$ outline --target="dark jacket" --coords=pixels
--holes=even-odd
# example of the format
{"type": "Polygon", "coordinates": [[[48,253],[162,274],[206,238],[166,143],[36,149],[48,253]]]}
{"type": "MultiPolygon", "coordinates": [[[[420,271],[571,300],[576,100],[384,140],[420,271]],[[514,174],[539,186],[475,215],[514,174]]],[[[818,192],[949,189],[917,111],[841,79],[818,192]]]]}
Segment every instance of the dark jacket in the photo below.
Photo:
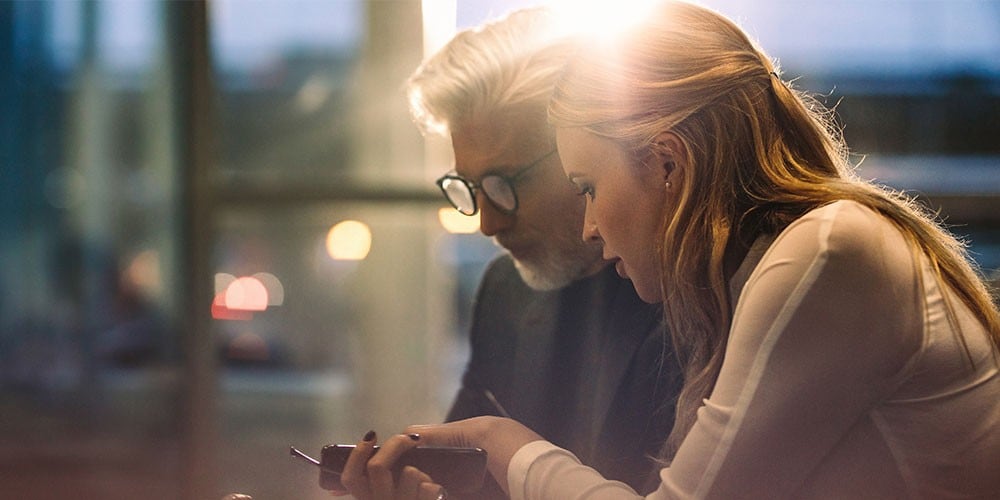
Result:
{"type": "MultiPolygon", "coordinates": [[[[477,295],[470,334],[471,354],[459,392],[447,417],[449,421],[481,415],[502,415],[486,394],[488,390],[505,412],[555,444],[568,450],[610,479],[622,480],[643,493],[647,478],[658,469],[650,457],[655,456],[672,427],[675,398],[680,386],[677,364],[663,331],[660,308],[643,303],[636,295],[631,283],[618,276],[612,266],[559,290],[547,292],[533,291],[521,280],[509,255],[496,258],[486,270],[477,295]]],[[[501,494],[496,484],[490,484],[474,498],[491,498],[501,494]]]]}

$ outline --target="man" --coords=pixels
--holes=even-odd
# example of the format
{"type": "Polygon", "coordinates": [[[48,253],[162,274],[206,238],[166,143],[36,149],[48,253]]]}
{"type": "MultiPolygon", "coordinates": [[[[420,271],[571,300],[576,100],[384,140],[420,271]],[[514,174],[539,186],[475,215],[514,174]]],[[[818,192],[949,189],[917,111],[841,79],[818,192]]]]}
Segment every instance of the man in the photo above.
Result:
{"type": "MultiPolygon", "coordinates": [[[[673,401],[680,386],[676,362],[663,331],[660,308],[640,302],[631,285],[601,258],[601,246],[581,240],[585,202],[562,172],[552,128],[546,123],[547,100],[573,42],[554,36],[552,13],[543,9],[526,9],[484,26],[458,33],[447,45],[421,65],[407,82],[413,118],[423,132],[451,135],[456,168],[437,182],[452,205],[466,215],[480,214],[480,231],[508,251],[490,264],[479,287],[471,328],[471,352],[460,390],[448,414],[448,421],[489,414],[514,417],[556,444],[566,448],[609,478],[619,479],[644,492],[649,474],[657,469],[649,457],[657,454],[673,423],[673,401]]],[[[498,487],[491,483],[477,498],[500,495],[498,487]]]]}

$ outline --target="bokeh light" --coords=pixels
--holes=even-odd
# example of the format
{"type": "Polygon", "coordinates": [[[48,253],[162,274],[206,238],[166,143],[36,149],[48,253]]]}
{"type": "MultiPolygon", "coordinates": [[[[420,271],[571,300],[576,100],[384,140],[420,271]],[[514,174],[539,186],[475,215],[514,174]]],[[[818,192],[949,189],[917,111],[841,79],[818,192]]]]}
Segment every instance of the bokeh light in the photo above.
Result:
{"type": "Polygon", "coordinates": [[[279,306],[283,304],[284,300],[284,288],[281,282],[277,277],[270,273],[264,272],[260,272],[252,275],[252,277],[257,279],[263,284],[267,291],[268,297],[268,306],[279,306]]]}
{"type": "Polygon", "coordinates": [[[160,257],[158,252],[154,250],[144,250],[135,255],[124,270],[121,277],[123,286],[127,289],[137,291],[147,298],[158,297],[162,290],[162,283],[160,267],[160,257]]]}
{"type": "Polygon", "coordinates": [[[254,318],[252,311],[230,309],[226,306],[225,299],[225,290],[222,291],[216,294],[211,306],[211,314],[212,318],[218,320],[241,321],[248,321],[254,318]]]}
{"type": "Polygon", "coordinates": [[[214,275],[215,297],[212,304],[212,315],[213,319],[230,320],[251,320],[254,312],[264,311],[269,307],[282,305],[284,301],[284,287],[280,280],[272,274],[267,272],[260,272],[248,277],[238,277],[232,274],[220,272],[214,275]]]}
{"type": "Polygon", "coordinates": [[[220,273],[222,272],[214,274],[214,290],[216,295],[223,294],[231,283],[233,282],[238,278],[236,276],[228,273],[220,273]]]}
{"type": "Polygon", "coordinates": [[[328,255],[335,260],[362,260],[366,258],[370,250],[372,242],[372,234],[368,226],[362,222],[353,220],[346,220],[335,225],[329,230],[326,240],[326,247],[328,255]]]}
{"type": "Polygon", "coordinates": [[[267,309],[268,303],[268,293],[266,288],[262,282],[256,278],[250,277],[241,277],[230,283],[225,292],[224,297],[224,303],[225,307],[231,310],[246,311],[262,311],[267,309]]]}

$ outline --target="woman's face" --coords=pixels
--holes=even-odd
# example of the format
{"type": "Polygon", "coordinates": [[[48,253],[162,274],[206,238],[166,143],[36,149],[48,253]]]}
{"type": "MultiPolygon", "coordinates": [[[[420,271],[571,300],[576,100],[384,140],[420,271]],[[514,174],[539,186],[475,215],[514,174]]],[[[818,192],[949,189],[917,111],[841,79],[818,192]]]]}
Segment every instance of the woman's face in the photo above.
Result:
{"type": "Polygon", "coordinates": [[[629,155],[614,142],[579,128],[558,128],[557,133],[557,145],[566,175],[577,187],[580,194],[586,197],[586,204],[583,237],[586,241],[597,240],[603,244],[603,257],[613,263],[620,275],[631,280],[640,298],[645,302],[654,303],[662,301],[658,249],[661,243],[661,222],[666,194],[666,170],[652,161],[646,165],[636,165],[629,161],[629,155]]]}

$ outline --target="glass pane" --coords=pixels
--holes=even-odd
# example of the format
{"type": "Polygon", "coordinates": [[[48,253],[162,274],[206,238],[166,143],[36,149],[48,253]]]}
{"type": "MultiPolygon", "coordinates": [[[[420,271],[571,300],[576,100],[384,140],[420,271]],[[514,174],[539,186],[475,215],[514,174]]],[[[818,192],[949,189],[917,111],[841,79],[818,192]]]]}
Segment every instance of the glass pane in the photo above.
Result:
{"type": "Polygon", "coordinates": [[[882,179],[899,189],[918,189],[929,196],[960,193],[1000,193],[996,173],[1000,171],[1000,122],[995,118],[1000,112],[1000,4],[989,0],[912,2],[904,0],[860,1],[775,0],[751,4],[730,0],[715,0],[707,3],[737,20],[779,61],[784,78],[794,80],[795,86],[818,94],[828,106],[835,106],[851,151],[870,156],[862,165],[861,175],[882,179]],[[948,179],[942,183],[927,183],[929,175],[948,179]],[[815,33],[819,26],[824,36],[815,33]]]}
{"type": "MultiPolygon", "coordinates": [[[[497,250],[481,235],[449,234],[440,227],[437,210],[446,204],[431,182],[448,169],[448,154],[427,145],[410,121],[400,86],[422,57],[420,3],[353,0],[216,0],[209,2],[216,95],[217,146],[211,181],[218,212],[195,214],[218,223],[212,260],[217,295],[203,311],[214,316],[212,333],[220,369],[216,396],[217,439],[201,445],[212,450],[217,492],[244,491],[258,498],[329,498],[316,486],[316,470],[288,456],[289,444],[316,455],[324,443],[355,440],[370,428],[389,433],[410,422],[439,420],[455,391],[464,362],[470,305],[484,265],[497,250]],[[367,255],[358,261],[341,258],[366,247],[349,230],[331,254],[326,245],[332,227],[343,221],[363,222],[372,236],[367,255]]],[[[4,497],[29,499],[54,497],[174,499],[182,496],[182,385],[178,284],[188,271],[179,264],[179,211],[173,94],[161,0],[17,0],[0,2],[0,209],[0,413],[0,467],[4,497]]],[[[995,213],[1000,146],[997,15],[995,1],[777,1],[756,3],[706,2],[741,18],[784,65],[787,76],[807,75],[796,83],[836,101],[851,147],[870,156],[861,173],[943,202],[944,214],[971,239],[973,255],[996,278],[1000,278],[1000,240],[995,213]],[[807,36],[795,31],[815,25],[837,36],[807,36]]],[[[533,1],[459,0],[458,25],[467,27],[533,1]]]]}
{"type": "Polygon", "coordinates": [[[383,188],[388,184],[411,185],[430,192],[422,165],[422,139],[410,122],[401,87],[410,70],[421,60],[420,2],[365,2],[361,0],[221,0],[211,2],[212,42],[218,98],[220,140],[217,179],[222,187],[280,187],[341,188],[358,184],[383,188]],[[381,147],[368,147],[362,143],[377,144],[381,147]]]}
{"type": "Polygon", "coordinates": [[[216,66],[216,83],[219,93],[220,154],[219,165],[224,174],[244,178],[286,181],[302,176],[337,179],[344,174],[351,154],[346,128],[340,120],[348,106],[346,95],[350,84],[349,77],[356,62],[364,23],[362,1],[356,0],[279,2],[271,0],[219,1],[211,3],[213,55],[216,66]]]}
{"type": "Polygon", "coordinates": [[[438,224],[437,206],[420,203],[357,203],[329,203],[321,207],[243,208],[222,213],[214,264],[217,274],[217,295],[213,313],[222,370],[220,409],[221,436],[219,446],[222,484],[233,491],[252,491],[256,497],[324,498],[327,494],[316,487],[318,475],[313,467],[287,456],[291,444],[314,456],[325,443],[354,442],[370,428],[389,434],[413,422],[440,422],[454,395],[466,357],[467,314],[483,263],[495,254],[495,247],[479,236],[449,234],[438,224]],[[250,285],[233,294],[234,286],[247,279],[260,279],[260,286],[250,285]],[[265,294],[247,292],[254,286],[265,294]]]}
{"type": "Polygon", "coordinates": [[[161,49],[164,38],[160,3],[150,0],[94,2],[0,1],[0,152],[3,174],[0,178],[0,206],[5,214],[0,223],[0,301],[0,456],[3,496],[11,498],[178,498],[180,477],[177,396],[179,378],[175,304],[177,198],[173,172],[169,79],[161,49]]]}
{"type": "Polygon", "coordinates": [[[464,358],[462,336],[478,273],[464,274],[471,258],[478,270],[495,252],[490,244],[458,260],[448,248],[476,236],[447,235],[437,221],[437,210],[446,204],[424,168],[425,143],[410,120],[400,86],[421,57],[420,2],[307,1],[212,2],[212,20],[221,145],[213,180],[222,198],[213,261],[216,286],[213,327],[221,366],[218,455],[220,491],[244,491],[259,497],[325,498],[316,469],[288,456],[289,444],[316,456],[324,444],[355,441],[370,428],[389,433],[415,420],[440,421],[457,387],[464,358]]]}

